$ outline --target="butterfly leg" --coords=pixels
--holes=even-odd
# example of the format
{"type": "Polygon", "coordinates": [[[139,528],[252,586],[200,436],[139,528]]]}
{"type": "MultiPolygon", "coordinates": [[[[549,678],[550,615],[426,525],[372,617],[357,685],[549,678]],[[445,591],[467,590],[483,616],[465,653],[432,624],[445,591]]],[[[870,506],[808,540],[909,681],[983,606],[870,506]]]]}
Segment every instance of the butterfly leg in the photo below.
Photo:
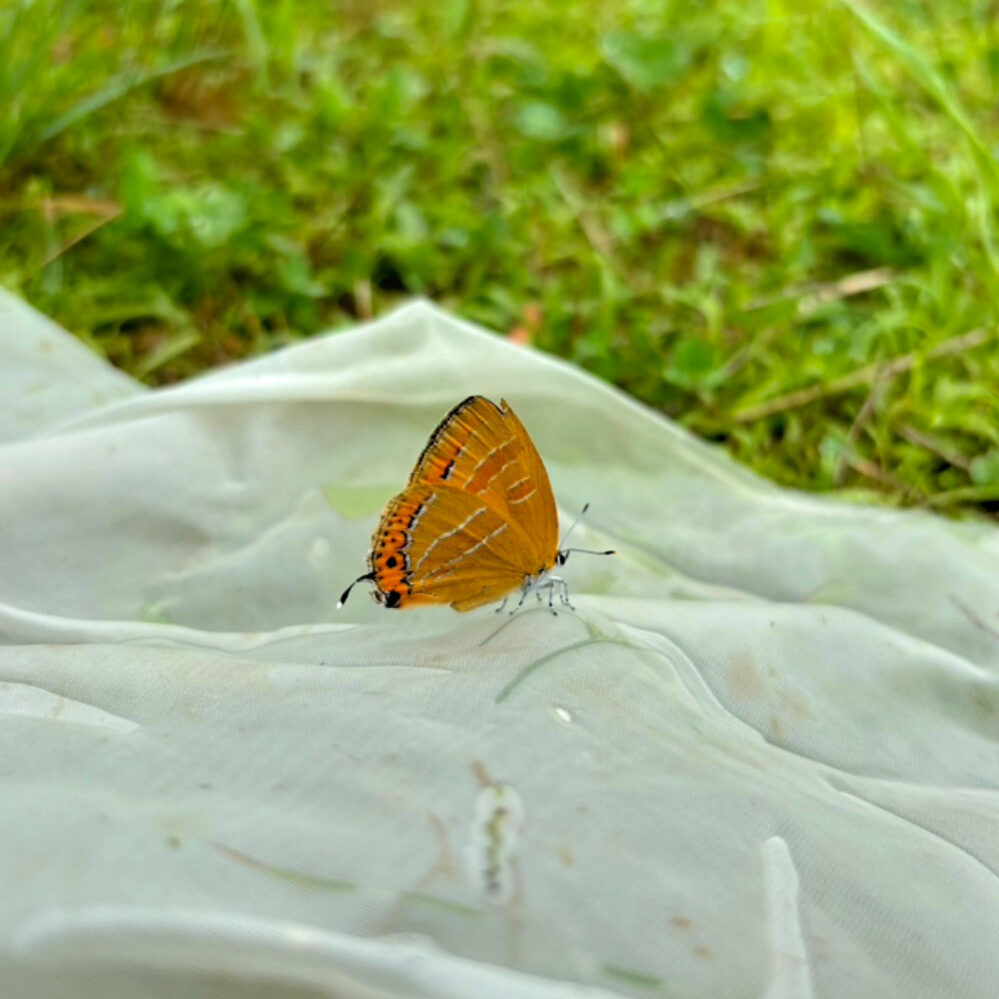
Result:
{"type": "Polygon", "coordinates": [[[509,612],[511,616],[516,613],[522,606],[530,590],[530,585],[525,584],[522,590],[520,599],[514,608],[509,612]]]}
{"type": "Polygon", "coordinates": [[[553,597],[556,587],[558,590],[559,598],[562,605],[575,612],[575,608],[569,598],[568,582],[563,577],[551,576],[548,581],[551,588],[550,593],[553,597]]]}
{"type": "Polygon", "coordinates": [[[507,603],[508,597],[504,597],[500,605],[496,608],[495,613],[499,614],[503,610],[507,603]]]}

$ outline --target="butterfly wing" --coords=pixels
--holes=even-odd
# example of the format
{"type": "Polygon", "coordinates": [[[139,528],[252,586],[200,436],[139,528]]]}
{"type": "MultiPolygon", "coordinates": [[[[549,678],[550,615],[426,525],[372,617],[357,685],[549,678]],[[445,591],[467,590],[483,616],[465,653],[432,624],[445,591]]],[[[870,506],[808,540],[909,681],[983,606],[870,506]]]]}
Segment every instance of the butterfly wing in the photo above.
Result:
{"type": "Polygon", "coordinates": [[[431,603],[446,603],[463,611],[503,598],[529,578],[551,569],[557,557],[557,512],[546,470],[526,430],[504,400],[499,406],[481,396],[471,396],[450,411],[437,427],[417,461],[406,489],[388,503],[373,538],[369,561],[377,598],[389,608],[431,603]]]}
{"type": "Polygon", "coordinates": [[[419,457],[410,477],[409,484],[424,483],[445,483],[455,488],[475,492],[483,491],[494,485],[489,477],[503,465],[509,445],[509,434],[505,431],[503,410],[482,396],[470,396],[453,408],[436,427],[419,457]],[[483,459],[492,467],[486,473],[483,459]]]}
{"type": "Polygon", "coordinates": [[[431,603],[449,604],[458,610],[467,610],[499,600],[522,585],[525,578],[551,567],[534,562],[522,531],[484,498],[444,485],[418,484],[407,488],[389,503],[373,539],[371,567],[381,601],[388,607],[405,607],[431,603]]]}
{"type": "Polygon", "coordinates": [[[535,547],[535,552],[542,553],[554,563],[558,548],[558,515],[553,493],[545,466],[524,426],[505,400],[501,400],[505,421],[518,444],[518,467],[515,471],[516,477],[508,476],[503,481],[508,506],[519,523],[523,525],[535,547]]]}
{"type": "Polygon", "coordinates": [[[471,396],[453,408],[433,432],[410,477],[410,483],[444,484],[482,498],[523,530],[530,555],[529,561],[541,560],[550,566],[554,561],[558,543],[557,511],[547,472],[527,431],[504,399],[499,406],[482,396],[471,396]]]}

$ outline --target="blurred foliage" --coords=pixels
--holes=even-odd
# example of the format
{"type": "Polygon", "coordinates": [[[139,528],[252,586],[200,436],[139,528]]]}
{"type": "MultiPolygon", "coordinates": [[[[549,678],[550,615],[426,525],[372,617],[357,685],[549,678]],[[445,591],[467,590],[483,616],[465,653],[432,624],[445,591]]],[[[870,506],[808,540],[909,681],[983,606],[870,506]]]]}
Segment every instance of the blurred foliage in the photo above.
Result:
{"type": "Polygon", "coordinates": [[[462,315],[567,357],[671,416],[778,482],[961,511],[999,510],[999,361],[995,303],[999,289],[997,119],[999,20],[994,2],[722,0],[699,5],[647,0],[527,4],[498,0],[292,2],[288,0],[125,0],[113,6],[76,0],[10,0],[0,11],[0,279],[124,369],[156,385],[384,311],[406,296],[424,294],[462,315]]]}

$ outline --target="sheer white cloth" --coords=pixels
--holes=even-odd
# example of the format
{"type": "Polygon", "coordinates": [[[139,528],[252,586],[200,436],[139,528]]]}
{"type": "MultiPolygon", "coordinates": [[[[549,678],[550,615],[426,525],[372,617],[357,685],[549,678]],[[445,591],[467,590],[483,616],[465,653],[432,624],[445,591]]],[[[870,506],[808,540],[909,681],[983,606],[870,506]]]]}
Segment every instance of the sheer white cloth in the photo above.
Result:
{"type": "Polygon", "coordinates": [[[425,997],[646,996],[789,999],[991,997],[999,975],[999,533],[993,527],[814,498],[768,485],[663,419],[570,366],[491,336],[421,301],[352,331],[332,334],[167,390],[148,391],[113,371],[42,317],[7,295],[0,303],[0,972],[4,996],[425,997]],[[591,502],[575,545],[619,549],[617,558],[574,556],[564,568],[578,613],[384,611],[358,590],[339,613],[336,596],[361,571],[381,504],[403,485],[428,433],[451,405],[472,392],[510,400],[545,457],[564,522],[591,502]]]}

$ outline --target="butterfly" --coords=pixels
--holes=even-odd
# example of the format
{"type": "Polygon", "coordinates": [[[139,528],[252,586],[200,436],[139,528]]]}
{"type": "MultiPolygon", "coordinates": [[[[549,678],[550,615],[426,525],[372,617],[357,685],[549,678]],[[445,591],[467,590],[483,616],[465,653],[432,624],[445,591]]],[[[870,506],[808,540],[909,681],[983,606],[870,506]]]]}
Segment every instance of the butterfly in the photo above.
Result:
{"type": "Polygon", "coordinates": [[[525,427],[504,399],[498,405],[481,396],[470,396],[453,408],[433,432],[418,459],[405,489],[387,503],[372,539],[367,571],[347,587],[336,606],[342,607],[357,582],[373,581],[373,599],[389,609],[441,603],[465,612],[506,597],[520,588],[520,607],[528,593],[548,590],[549,606],[554,612],[553,597],[557,590],[563,604],[570,607],[566,581],[550,572],[565,563],[570,552],[585,549],[559,549],[557,509],[546,469],[525,427]]]}

